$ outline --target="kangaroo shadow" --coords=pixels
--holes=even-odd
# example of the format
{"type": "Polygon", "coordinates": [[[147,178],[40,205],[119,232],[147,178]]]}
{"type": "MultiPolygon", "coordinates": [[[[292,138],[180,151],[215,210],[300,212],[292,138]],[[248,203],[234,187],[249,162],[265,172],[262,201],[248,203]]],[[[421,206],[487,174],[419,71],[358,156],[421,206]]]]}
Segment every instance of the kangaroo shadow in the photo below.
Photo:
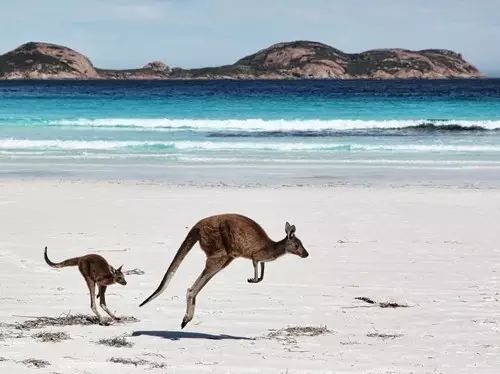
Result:
{"type": "Polygon", "coordinates": [[[221,334],[195,333],[197,332],[171,331],[134,331],[131,336],[148,336],[159,337],[170,340],[175,341],[183,339],[198,339],[221,340],[255,340],[255,338],[250,338],[246,337],[221,334]]]}

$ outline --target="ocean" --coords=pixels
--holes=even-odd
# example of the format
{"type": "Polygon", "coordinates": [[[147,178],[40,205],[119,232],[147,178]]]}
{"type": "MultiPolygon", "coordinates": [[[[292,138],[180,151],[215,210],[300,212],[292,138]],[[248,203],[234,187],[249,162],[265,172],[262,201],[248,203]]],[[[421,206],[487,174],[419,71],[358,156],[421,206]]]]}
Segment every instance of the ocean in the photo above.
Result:
{"type": "Polygon", "coordinates": [[[323,80],[297,81],[0,81],[0,177],[116,178],[157,179],[176,182],[281,183],[326,183],[368,179],[373,180],[399,179],[431,182],[435,179],[457,177],[464,183],[499,179],[500,161],[500,79],[479,80],[341,81],[323,80]]]}

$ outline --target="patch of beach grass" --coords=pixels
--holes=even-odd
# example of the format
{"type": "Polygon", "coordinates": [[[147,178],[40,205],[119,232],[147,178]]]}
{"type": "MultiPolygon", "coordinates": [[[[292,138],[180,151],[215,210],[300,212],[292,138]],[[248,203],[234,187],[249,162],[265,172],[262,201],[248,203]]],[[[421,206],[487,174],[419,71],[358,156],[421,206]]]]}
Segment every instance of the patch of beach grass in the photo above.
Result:
{"type": "Polygon", "coordinates": [[[269,339],[273,339],[281,341],[287,343],[293,344],[297,342],[296,338],[305,337],[314,337],[333,333],[325,326],[293,326],[285,328],[274,330],[270,330],[266,337],[269,339]]]}
{"type": "Polygon", "coordinates": [[[38,340],[42,342],[48,342],[55,343],[70,339],[70,337],[67,333],[63,332],[41,332],[36,334],[32,335],[33,338],[38,340]]]}
{"type": "Polygon", "coordinates": [[[403,334],[392,334],[375,332],[373,333],[369,333],[368,332],[367,337],[371,337],[385,339],[393,339],[398,338],[403,336],[403,334]]]}
{"type": "Polygon", "coordinates": [[[37,359],[29,358],[31,359],[26,359],[20,362],[29,367],[40,368],[44,368],[51,365],[48,361],[37,359]]]}
{"type": "MultiPolygon", "coordinates": [[[[23,330],[37,329],[47,327],[80,325],[78,326],[94,325],[99,324],[99,320],[94,316],[83,314],[67,314],[56,317],[44,317],[46,316],[39,317],[19,323],[13,325],[16,329],[23,330]]],[[[138,320],[134,317],[122,317],[119,322],[138,322],[138,320]]]]}
{"type": "Polygon", "coordinates": [[[167,366],[166,364],[162,363],[155,362],[142,359],[133,359],[116,357],[112,357],[107,361],[114,363],[116,363],[124,365],[132,365],[136,367],[141,366],[147,366],[152,369],[162,368],[166,368],[167,366]]]}
{"type": "Polygon", "coordinates": [[[6,332],[0,332],[0,340],[10,339],[14,339],[23,338],[24,336],[24,334],[20,332],[8,331],[4,331],[6,332]]]}
{"type": "Polygon", "coordinates": [[[120,348],[125,347],[129,348],[133,346],[132,342],[127,341],[125,337],[123,336],[119,336],[121,337],[116,337],[100,339],[97,343],[98,344],[105,345],[107,346],[120,348]]]}

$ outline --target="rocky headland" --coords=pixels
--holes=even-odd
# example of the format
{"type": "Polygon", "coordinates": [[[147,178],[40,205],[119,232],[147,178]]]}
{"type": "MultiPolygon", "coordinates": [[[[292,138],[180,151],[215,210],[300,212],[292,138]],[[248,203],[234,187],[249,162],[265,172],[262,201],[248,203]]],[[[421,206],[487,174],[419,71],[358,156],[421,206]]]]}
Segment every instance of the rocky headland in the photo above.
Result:
{"type": "Polygon", "coordinates": [[[260,79],[428,79],[479,78],[484,77],[477,68],[463,59],[462,55],[452,51],[440,49],[433,49],[414,51],[403,49],[380,49],[350,54],[321,43],[309,41],[295,41],[276,44],[245,57],[230,65],[194,69],[172,68],[160,61],[150,62],[140,68],[123,70],[101,69],[94,66],[88,57],[70,48],[54,44],[41,42],[30,42],[0,56],[0,79],[78,79],[82,80],[101,79],[239,79],[243,80],[260,79]]]}

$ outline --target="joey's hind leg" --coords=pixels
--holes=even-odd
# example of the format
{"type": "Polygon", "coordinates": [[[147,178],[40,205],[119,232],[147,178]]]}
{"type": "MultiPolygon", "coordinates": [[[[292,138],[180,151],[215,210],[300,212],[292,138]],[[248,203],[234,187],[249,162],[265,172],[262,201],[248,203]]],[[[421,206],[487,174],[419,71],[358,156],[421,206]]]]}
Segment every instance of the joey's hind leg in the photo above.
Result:
{"type": "Polygon", "coordinates": [[[260,262],[261,268],[261,274],[259,278],[258,271],[258,264],[259,262],[255,260],[252,260],[254,268],[254,278],[249,278],[248,281],[250,283],[257,283],[263,280],[264,274],[264,262],[260,262]]]}
{"type": "Polygon", "coordinates": [[[98,313],[95,301],[96,296],[95,295],[95,282],[89,278],[85,278],[85,280],[89,289],[91,305],[91,308],[94,313],[97,317],[99,321],[100,324],[103,324],[104,322],[100,314],[98,313]]]}
{"type": "Polygon", "coordinates": [[[184,328],[192,319],[194,315],[195,306],[196,300],[196,296],[212,277],[228,265],[234,259],[229,257],[219,257],[215,258],[207,258],[205,268],[197,279],[194,283],[192,287],[187,290],[187,302],[186,311],[185,315],[181,324],[181,328],[184,328]]]}
{"type": "Polygon", "coordinates": [[[113,319],[118,321],[121,319],[117,317],[114,314],[110,312],[106,304],[105,294],[107,287],[108,286],[99,286],[99,293],[98,297],[100,300],[100,305],[103,310],[113,319]]]}

